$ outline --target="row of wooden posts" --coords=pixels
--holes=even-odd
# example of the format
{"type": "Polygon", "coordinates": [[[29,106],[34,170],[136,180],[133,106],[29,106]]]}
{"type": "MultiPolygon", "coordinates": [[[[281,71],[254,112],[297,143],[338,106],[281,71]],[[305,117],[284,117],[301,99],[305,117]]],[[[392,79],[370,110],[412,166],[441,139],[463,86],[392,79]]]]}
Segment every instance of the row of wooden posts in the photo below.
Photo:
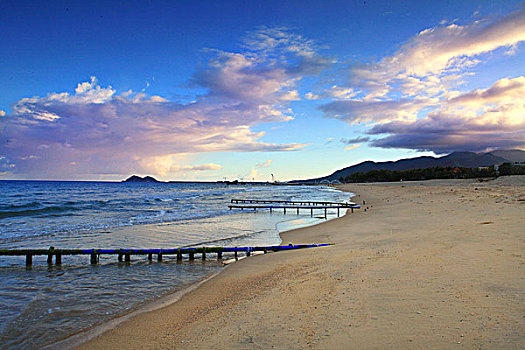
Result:
{"type": "Polygon", "coordinates": [[[340,209],[350,209],[353,214],[355,208],[356,209],[360,208],[360,206],[352,202],[343,203],[337,202],[326,202],[304,201],[292,201],[270,200],[236,199],[232,199],[230,205],[228,205],[229,209],[241,209],[239,210],[250,209],[254,211],[258,209],[267,209],[272,213],[274,209],[283,209],[283,212],[286,216],[287,210],[296,210],[296,214],[299,215],[300,211],[305,209],[310,210],[310,216],[313,217],[314,210],[324,210],[324,218],[327,219],[327,211],[330,209],[336,209],[338,218],[340,215],[340,209]]]}
{"type": "Polygon", "coordinates": [[[248,257],[253,252],[261,252],[265,253],[286,250],[300,249],[327,246],[331,244],[291,245],[275,246],[233,247],[198,247],[167,249],[55,249],[53,246],[48,249],[0,249],[0,256],[26,256],[26,266],[31,266],[33,262],[33,256],[47,256],[47,263],[52,264],[54,256],[56,265],[62,265],[62,256],[67,255],[90,255],[90,264],[98,264],[100,255],[116,255],[119,262],[125,261],[127,262],[131,261],[131,255],[146,255],[149,261],[153,261],[153,255],[157,255],[157,261],[162,261],[164,255],[175,255],[177,260],[181,261],[184,255],[188,256],[189,260],[195,260],[195,254],[201,254],[201,259],[205,260],[208,253],[216,254],[218,260],[222,259],[224,253],[233,253],[236,260],[239,252],[245,253],[248,257]]]}

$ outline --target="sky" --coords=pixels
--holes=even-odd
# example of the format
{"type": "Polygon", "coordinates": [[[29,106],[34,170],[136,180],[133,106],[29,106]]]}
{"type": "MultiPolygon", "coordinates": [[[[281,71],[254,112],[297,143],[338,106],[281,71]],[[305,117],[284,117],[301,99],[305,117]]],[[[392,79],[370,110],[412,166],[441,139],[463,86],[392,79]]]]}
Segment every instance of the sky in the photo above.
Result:
{"type": "Polygon", "coordinates": [[[0,0],[0,179],[119,181],[133,174],[153,176],[161,180],[226,180],[265,181],[303,179],[328,175],[334,171],[366,160],[383,161],[427,155],[439,156],[456,151],[486,152],[497,149],[525,149],[525,5],[524,1],[371,1],[132,1],[40,1],[0,0]]]}

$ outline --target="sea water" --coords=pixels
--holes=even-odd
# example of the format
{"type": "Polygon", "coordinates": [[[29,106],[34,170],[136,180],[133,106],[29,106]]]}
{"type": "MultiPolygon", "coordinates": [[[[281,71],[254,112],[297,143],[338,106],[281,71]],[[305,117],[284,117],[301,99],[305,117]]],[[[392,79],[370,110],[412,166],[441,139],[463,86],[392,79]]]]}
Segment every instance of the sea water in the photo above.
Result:
{"type": "MultiPolygon", "coordinates": [[[[29,248],[156,248],[173,248],[191,246],[244,246],[280,244],[279,232],[324,221],[324,211],[319,210],[311,219],[309,209],[298,215],[285,215],[281,212],[228,210],[231,198],[249,199],[349,201],[349,194],[321,186],[307,186],[237,185],[194,183],[121,183],[97,182],[0,181],[0,249],[29,248]]],[[[88,256],[63,256],[61,266],[47,264],[45,256],[34,256],[32,267],[26,269],[24,257],[0,257],[0,349],[35,349],[101,323],[137,308],[162,296],[185,288],[224,268],[214,259],[177,262],[173,257],[165,257],[162,262],[149,262],[146,257],[132,256],[132,262],[118,262],[115,256],[101,256],[99,265],[90,265],[88,256]]],[[[329,217],[335,217],[335,211],[329,213],[329,217]]]]}

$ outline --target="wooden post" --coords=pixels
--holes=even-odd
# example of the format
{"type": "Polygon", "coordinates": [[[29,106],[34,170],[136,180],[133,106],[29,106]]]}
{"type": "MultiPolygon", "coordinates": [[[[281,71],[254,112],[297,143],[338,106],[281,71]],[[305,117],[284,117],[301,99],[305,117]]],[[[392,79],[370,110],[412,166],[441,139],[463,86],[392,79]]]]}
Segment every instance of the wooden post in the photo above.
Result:
{"type": "Polygon", "coordinates": [[[325,220],[327,217],[327,209],[325,206],[324,210],[325,216],[325,220]]]}
{"type": "Polygon", "coordinates": [[[94,253],[91,253],[90,258],[90,263],[93,264],[97,264],[97,257],[96,253],[92,252],[94,253]]]}
{"type": "Polygon", "coordinates": [[[127,253],[125,255],[125,260],[126,262],[130,262],[131,258],[130,259],[130,255],[131,254],[127,253]]]}
{"type": "Polygon", "coordinates": [[[272,213],[272,207],[270,207],[270,213],[272,213]]]}
{"type": "Polygon", "coordinates": [[[163,257],[162,254],[163,253],[159,253],[157,257],[157,261],[160,262],[161,262],[163,257]]]}
{"type": "Polygon", "coordinates": [[[47,263],[51,265],[52,263],[52,259],[53,255],[52,252],[54,249],[53,245],[52,247],[51,245],[49,249],[50,253],[48,254],[47,263]]]}
{"type": "Polygon", "coordinates": [[[182,254],[179,248],[177,251],[177,261],[181,261],[182,259],[182,254]]]}
{"type": "Polygon", "coordinates": [[[28,254],[26,256],[26,266],[32,266],[32,255],[28,254]]]}
{"type": "Polygon", "coordinates": [[[297,215],[299,215],[299,208],[297,208],[297,215]]]}
{"type": "Polygon", "coordinates": [[[340,211],[339,207],[338,209],[337,207],[337,217],[339,217],[340,211]]]}
{"type": "Polygon", "coordinates": [[[234,253],[235,260],[238,260],[238,253],[236,250],[234,253]]]}
{"type": "Polygon", "coordinates": [[[118,261],[121,262],[123,261],[123,255],[124,254],[120,253],[118,255],[118,261]]]}
{"type": "Polygon", "coordinates": [[[284,208],[284,213],[286,216],[286,208],[284,208]]]}
{"type": "Polygon", "coordinates": [[[221,260],[222,258],[222,251],[218,251],[220,252],[217,252],[217,260],[221,260]]]}
{"type": "Polygon", "coordinates": [[[203,248],[202,255],[202,260],[205,261],[206,259],[206,253],[205,248],[203,248]]]}
{"type": "Polygon", "coordinates": [[[152,253],[149,253],[148,255],[148,259],[151,263],[152,259],[152,253]]]}
{"type": "Polygon", "coordinates": [[[351,213],[355,212],[354,211],[354,208],[351,208],[351,213]]]}
{"type": "Polygon", "coordinates": [[[58,253],[55,256],[55,261],[56,265],[61,265],[62,263],[62,254],[58,253]]]}
{"type": "Polygon", "coordinates": [[[189,260],[194,260],[194,254],[195,253],[191,252],[189,254],[189,260]]]}
{"type": "Polygon", "coordinates": [[[313,208],[311,208],[311,217],[313,217],[313,208]]]}
{"type": "Polygon", "coordinates": [[[246,256],[249,256],[247,257],[251,256],[251,254],[250,250],[247,250],[246,252],[246,256]]]}

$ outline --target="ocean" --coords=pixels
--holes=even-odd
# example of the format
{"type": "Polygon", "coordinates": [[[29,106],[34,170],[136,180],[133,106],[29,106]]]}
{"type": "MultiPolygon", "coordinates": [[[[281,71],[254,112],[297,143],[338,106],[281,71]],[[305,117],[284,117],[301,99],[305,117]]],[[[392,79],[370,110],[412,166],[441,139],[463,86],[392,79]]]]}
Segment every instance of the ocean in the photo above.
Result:
{"type": "MultiPolygon", "coordinates": [[[[311,219],[309,210],[298,215],[279,212],[229,210],[227,206],[232,198],[328,201],[349,201],[350,195],[325,186],[311,186],[235,185],[199,183],[126,183],[104,182],[26,181],[0,181],[0,249],[31,248],[172,248],[191,246],[237,246],[276,245],[281,243],[279,232],[324,221],[324,211],[311,219]]],[[[224,266],[213,259],[177,262],[175,257],[165,256],[162,262],[150,262],[144,257],[132,257],[132,262],[119,262],[113,256],[101,256],[99,265],[90,265],[88,256],[64,256],[62,265],[48,265],[45,257],[33,257],[33,266],[26,269],[24,257],[0,257],[0,309],[0,349],[36,349],[102,323],[136,309],[167,294],[182,290],[219,271],[224,266]]],[[[329,219],[335,217],[336,211],[329,212],[329,219]]]]}

